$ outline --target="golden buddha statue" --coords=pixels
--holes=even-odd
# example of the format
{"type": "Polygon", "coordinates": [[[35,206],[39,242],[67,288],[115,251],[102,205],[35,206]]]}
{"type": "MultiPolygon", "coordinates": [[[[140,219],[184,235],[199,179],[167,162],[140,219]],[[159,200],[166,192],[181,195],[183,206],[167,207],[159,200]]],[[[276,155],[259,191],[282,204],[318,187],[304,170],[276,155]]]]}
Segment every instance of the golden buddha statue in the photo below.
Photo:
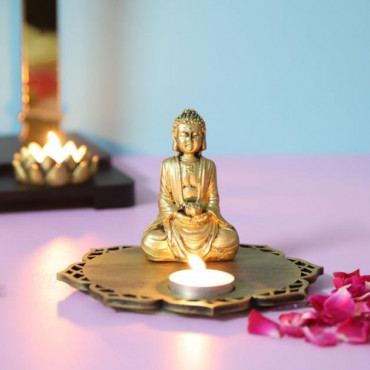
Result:
{"type": "Polygon", "coordinates": [[[148,259],[155,261],[187,261],[188,255],[195,254],[207,261],[221,261],[230,260],[236,255],[239,245],[239,238],[235,229],[220,215],[219,200],[216,178],[216,168],[214,162],[203,157],[202,153],[206,148],[206,129],[204,121],[195,110],[185,109],[174,121],[172,130],[173,150],[177,151],[178,155],[164,160],[161,167],[160,182],[160,193],[158,198],[159,212],[158,216],[148,227],[144,233],[141,244],[144,253],[148,259]]]}

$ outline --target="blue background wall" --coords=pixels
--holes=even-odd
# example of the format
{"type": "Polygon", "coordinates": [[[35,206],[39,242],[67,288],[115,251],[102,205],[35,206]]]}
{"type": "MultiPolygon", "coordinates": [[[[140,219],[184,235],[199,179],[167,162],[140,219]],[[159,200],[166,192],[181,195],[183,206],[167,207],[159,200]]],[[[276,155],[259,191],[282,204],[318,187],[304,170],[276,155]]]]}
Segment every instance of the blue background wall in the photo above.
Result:
{"type": "MultiPolygon", "coordinates": [[[[108,0],[60,0],[60,11],[62,94],[65,130],[76,130],[87,133],[112,150],[129,153],[170,153],[170,130],[173,119],[185,106],[197,109],[207,122],[209,153],[355,153],[370,152],[370,0],[322,0],[310,1],[280,0],[228,1],[194,0],[108,0]]],[[[17,133],[21,127],[15,119],[20,108],[20,79],[17,73],[19,53],[19,0],[0,0],[0,134],[17,133]]]]}

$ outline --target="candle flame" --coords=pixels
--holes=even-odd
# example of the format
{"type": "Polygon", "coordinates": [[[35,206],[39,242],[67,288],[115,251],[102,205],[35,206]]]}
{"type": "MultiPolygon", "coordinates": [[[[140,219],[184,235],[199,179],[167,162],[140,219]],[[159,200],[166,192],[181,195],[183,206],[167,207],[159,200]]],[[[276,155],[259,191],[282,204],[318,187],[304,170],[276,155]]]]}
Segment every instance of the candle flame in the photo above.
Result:
{"type": "Polygon", "coordinates": [[[56,163],[61,163],[71,156],[76,163],[79,163],[86,153],[88,148],[84,145],[80,146],[78,149],[73,141],[69,141],[63,146],[62,146],[58,137],[54,132],[50,131],[48,134],[48,140],[44,147],[42,147],[36,143],[30,143],[29,148],[29,153],[34,157],[37,162],[42,163],[46,157],[50,157],[55,160],[56,163]]]}
{"type": "Polygon", "coordinates": [[[33,142],[29,144],[28,150],[29,154],[33,156],[37,162],[42,163],[45,158],[44,153],[43,155],[42,149],[39,144],[33,142]]]}
{"type": "Polygon", "coordinates": [[[63,152],[61,144],[59,139],[55,133],[50,131],[48,134],[48,140],[47,144],[43,147],[45,157],[49,156],[54,159],[57,163],[62,163],[64,158],[63,157],[63,152]]]}
{"type": "Polygon", "coordinates": [[[188,262],[192,269],[197,270],[202,270],[206,269],[206,266],[204,262],[199,256],[195,255],[189,255],[188,258],[188,262]]]}

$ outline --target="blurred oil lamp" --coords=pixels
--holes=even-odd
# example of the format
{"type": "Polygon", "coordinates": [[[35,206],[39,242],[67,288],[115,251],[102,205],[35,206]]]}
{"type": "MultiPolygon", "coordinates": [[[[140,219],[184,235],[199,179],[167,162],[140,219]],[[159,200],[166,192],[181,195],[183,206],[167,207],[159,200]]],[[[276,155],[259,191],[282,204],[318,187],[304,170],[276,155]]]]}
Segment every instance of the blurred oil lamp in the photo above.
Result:
{"type": "Polygon", "coordinates": [[[49,132],[47,142],[43,147],[34,141],[25,146],[21,147],[20,152],[15,154],[12,163],[16,179],[20,182],[33,185],[52,186],[63,186],[73,184],[80,184],[88,181],[97,173],[99,158],[97,155],[92,156],[85,144],[79,147],[72,141],[68,141],[62,146],[58,137],[54,132],[49,132]]]}
{"type": "Polygon", "coordinates": [[[191,269],[176,271],[169,276],[170,285],[169,286],[172,291],[187,299],[201,299],[222,294],[227,293],[233,290],[234,276],[223,271],[211,269],[207,269],[205,264],[201,258],[196,255],[190,255],[188,258],[188,262],[191,268],[191,269]]]}
{"type": "Polygon", "coordinates": [[[0,136],[0,212],[92,206],[96,209],[128,207],[134,205],[134,181],[126,174],[112,165],[110,153],[77,133],[64,133],[60,126],[63,116],[61,108],[61,99],[59,78],[60,62],[58,20],[60,16],[57,12],[59,8],[56,0],[21,0],[22,8],[21,16],[22,20],[21,57],[22,63],[20,71],[22,84],[22,110],[18,117],[22,122],[22,131],[18,138],[14,135],[6,137],[0,136]],[[55,133],[48,137],[47,132],[55,133]],[[82,184],[76,187],[72,184],[82,184]],[[94,177],[94,181],[87,182],[94,177]]]}

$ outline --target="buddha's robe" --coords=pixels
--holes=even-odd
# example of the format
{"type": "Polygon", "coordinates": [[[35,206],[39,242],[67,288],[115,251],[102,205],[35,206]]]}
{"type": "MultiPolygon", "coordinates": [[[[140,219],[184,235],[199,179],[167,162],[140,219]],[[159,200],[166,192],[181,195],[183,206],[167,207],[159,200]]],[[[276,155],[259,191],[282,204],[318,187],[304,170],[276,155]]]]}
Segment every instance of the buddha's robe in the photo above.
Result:
{"type": "Polygon", "coordinates": [[[181,178],[181,168],[179,157],[175,156],[164,160],[161,167],[160,184],[160,193],[158,198],[159,212],[158,216],[149,226],[144,233],[142,241],[142,246],[144,253],[149,259],[157,261],[186,261],[188,254],[197,254],[205,260],[231,260],[237,252],[239,244],[239,239],[236,230],[221,216],[219,206],[219,199],[216,180],[216,168],[214,163],[204,157],[200,157],[198,173],[198,182],[197,186],[198,194],[197,202],[201,204],[204,211],[200,220],[178,213],[184,204],[183,189],[181,178]]]}

